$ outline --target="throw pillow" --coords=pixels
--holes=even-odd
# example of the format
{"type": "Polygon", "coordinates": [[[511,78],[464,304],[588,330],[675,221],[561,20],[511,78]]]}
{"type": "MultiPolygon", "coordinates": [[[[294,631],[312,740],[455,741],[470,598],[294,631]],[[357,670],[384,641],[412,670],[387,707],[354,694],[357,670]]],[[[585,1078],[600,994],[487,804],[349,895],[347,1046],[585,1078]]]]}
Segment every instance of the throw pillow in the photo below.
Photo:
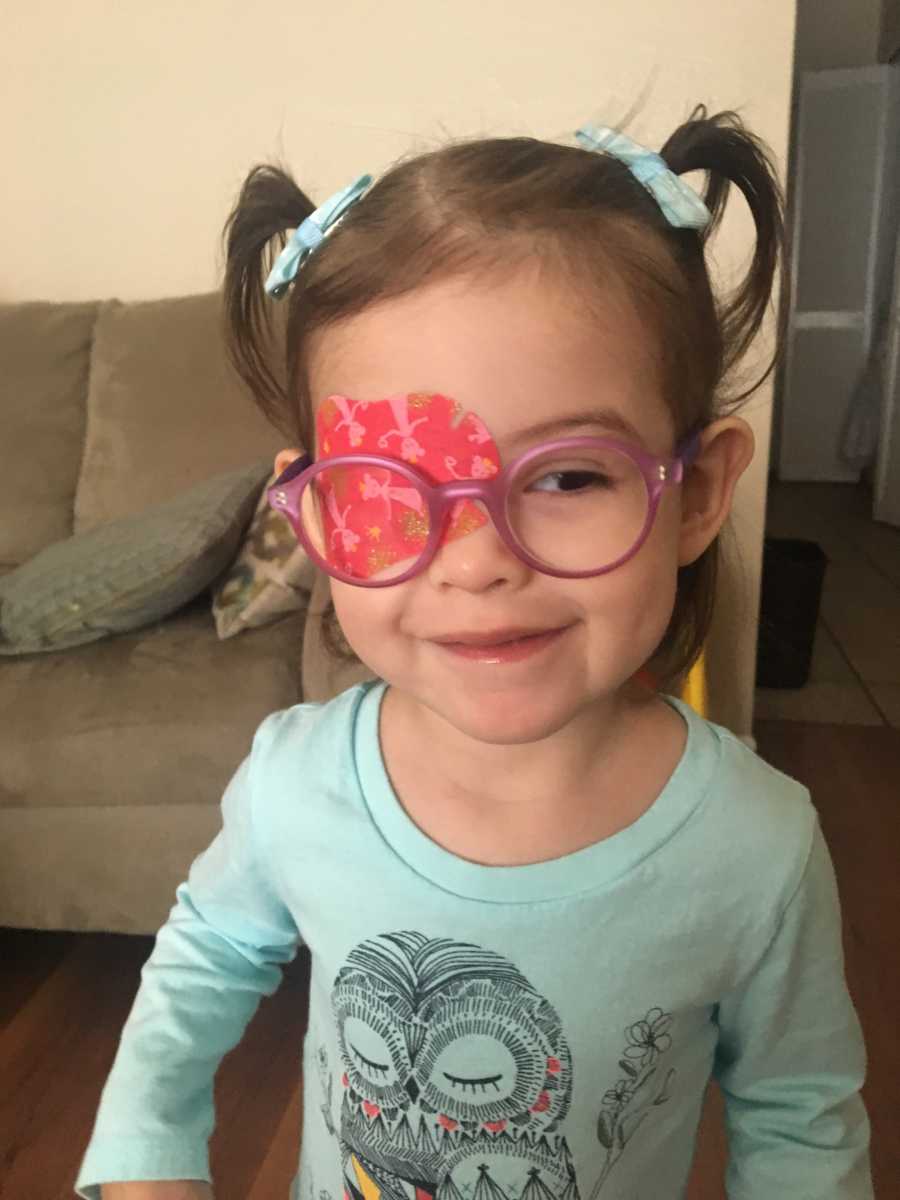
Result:
{"type": "Polygon", "coordinates": [[[171,501],[153,507],[138,515],[125,517],[51,545],[28,562],[0,578],[0,653],[9,655],[66,648],[150,624],[177,610],[209,586],[234,556],[270,467],[268,461],[208,479],[171,501]]]}
{"type": "Polygon", "coordinates": [[[291,611],[306,610],[316,574],[316,568],[297,539],[287,519],[268,505],[267,490],[276,478],[274,472],[267,481],[238,555],[222,579],[213,589],[212,610],[219,638],[224,640],[249,628],[267,624],[291,611]]]}

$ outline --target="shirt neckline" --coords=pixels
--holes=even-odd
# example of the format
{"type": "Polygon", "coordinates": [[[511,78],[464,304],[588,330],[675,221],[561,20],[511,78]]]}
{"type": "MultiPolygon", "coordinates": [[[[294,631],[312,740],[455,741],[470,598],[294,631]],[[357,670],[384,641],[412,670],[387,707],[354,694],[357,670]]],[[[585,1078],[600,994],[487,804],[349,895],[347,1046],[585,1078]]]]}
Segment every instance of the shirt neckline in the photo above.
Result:
{"type": "Polygon", "coordinates": [[[681,714],[687,725],[687,740],[679,761],[656,800],[635,822],[612,836],[555,859],[516,866],[490,866],[469,861],[438,845],[417,826],[398,800],[388,775],[380,747],[379,727],[381,704],[388,686],[381,680],[362,685],[354,732],[354,751],[359,785],[370,816],[390,848],[414,871],[450,893],[476,900],[505,903],[530,903],[570,897],[605,885],[629,871],[669,840],[704,800],[718,761],[720,746],[714,726],[698,715],[687,703],[676,697],[661,693],[661,697],[681,714]]]}

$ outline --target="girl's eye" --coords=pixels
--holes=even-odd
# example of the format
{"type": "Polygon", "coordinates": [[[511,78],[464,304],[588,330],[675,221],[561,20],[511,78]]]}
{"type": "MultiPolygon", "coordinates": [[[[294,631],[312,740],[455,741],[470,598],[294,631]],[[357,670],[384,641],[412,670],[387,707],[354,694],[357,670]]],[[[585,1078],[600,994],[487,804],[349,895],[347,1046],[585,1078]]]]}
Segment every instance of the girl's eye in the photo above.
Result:
{"type": "Polygon", "coordinates": [[[351,1048],[361,1063],[371,1071],[386,1073],[389,1069],[387,1064],[382,1064],[376,1063],[368,1059],[350,1042],[351,1048]]]}
{"type": "Polygon", "coordinates": [[[501,1090],[498,1086],[498,1081],[502,1079],[502,1074],[486,1077],[479,1079],[466,1079],[449,1074],[444,1071],[444,1076],[451,1084],[461,1086],[464,1092],[468,1086],[474,1091],[479,1087],[481,1091],[486,1092],[489,1085],[493,1085],[496,1091],[501,1090]]]}
{"type": "Polygon", "coordinates": [[[612,486],[612,481],[609,476],[595,470],[583,469],[572,469],[552,472],[541,477],[530,484],[528,490],[534,491],[566,493],[601,489],[606,490],[612,486]]]}

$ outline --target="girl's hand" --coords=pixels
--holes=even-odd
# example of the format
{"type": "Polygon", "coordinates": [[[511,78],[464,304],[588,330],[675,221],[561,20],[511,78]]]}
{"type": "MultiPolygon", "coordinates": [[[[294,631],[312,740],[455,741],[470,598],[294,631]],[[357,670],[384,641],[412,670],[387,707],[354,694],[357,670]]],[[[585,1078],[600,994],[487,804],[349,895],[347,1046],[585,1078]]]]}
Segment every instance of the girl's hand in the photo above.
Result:
{"type": "Polygon", "coordinates": [[[101,1187],[101,1200],[214,1200],[212,1188],[208,1183],[201,1181],[148,1181],[146,1182],[127,1182],[106,1184],[101,1187]]]}

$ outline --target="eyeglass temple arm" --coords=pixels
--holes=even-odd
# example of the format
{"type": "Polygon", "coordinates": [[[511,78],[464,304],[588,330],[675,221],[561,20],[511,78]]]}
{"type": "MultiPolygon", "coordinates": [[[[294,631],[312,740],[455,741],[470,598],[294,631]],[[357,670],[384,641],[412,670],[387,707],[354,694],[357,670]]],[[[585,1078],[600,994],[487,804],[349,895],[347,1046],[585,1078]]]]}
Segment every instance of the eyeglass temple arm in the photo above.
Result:
{"type": "Polygon", "coordinates": [[[288,466],[274,482],[271,486],[273,487],[280,486],[295,478],[310,466],[313,460],[310,455],[306,454],[298,457],[288,466]]]}
{"type": "Polygon", "coordinates": [[[699,453],[701,436],[703,431],[703,426],[698,424],[683,438],[676,448],[675,455],[676,460],[680,462],[684,471],[691,466],[699,453]]]}

